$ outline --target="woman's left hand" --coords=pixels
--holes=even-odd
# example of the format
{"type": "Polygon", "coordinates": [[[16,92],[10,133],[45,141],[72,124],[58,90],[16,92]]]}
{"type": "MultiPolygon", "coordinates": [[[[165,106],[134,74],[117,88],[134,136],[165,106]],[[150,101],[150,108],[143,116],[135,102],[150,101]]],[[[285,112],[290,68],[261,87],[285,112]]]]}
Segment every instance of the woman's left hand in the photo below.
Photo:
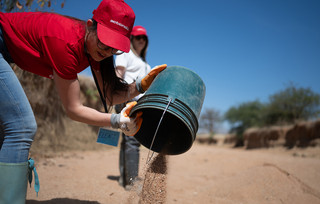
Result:
{"type": "Polygon", "coordinates": [[[159,65],[155,67],[145,76],[137,79],[136,82],[136,86],[137,90],[141,93],[143,93],[148,89],[155,78],[160,72],[164,70],[167,66],[166,64],[162,64],[164,65],[159,65]]]}

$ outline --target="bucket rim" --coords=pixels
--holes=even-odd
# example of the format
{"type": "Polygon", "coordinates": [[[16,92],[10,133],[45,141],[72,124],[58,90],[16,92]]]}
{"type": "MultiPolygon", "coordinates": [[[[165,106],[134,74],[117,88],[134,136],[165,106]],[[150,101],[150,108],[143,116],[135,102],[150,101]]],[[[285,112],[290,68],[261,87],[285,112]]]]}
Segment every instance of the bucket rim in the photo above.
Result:
{"type": "MultiPolygon", "coordinates": [[[[178,114],[174,111],[171,109],[173,108],[177,110],[185,115],[188,115],[185,113],[186,111],[182,111],[173,106],[172,105],[172,104],[177,105],[173,103],[177,100],[189,109],[183,102],[178,99],[177,99],[172,103],[170,104],[166,112],[171,113],[169,114],[173,115],[178,118],[186,125],[190,132],[194,141],[196,138],[196,134],[199,126],[198,121],[194,113],[190,110],[187,111],[191,115],[192,119],[191,117],[192,123],[191,121],[189,124],[187,120],[180,115],[178,114]],[[192,122],[194,122],[195,123],[193,126],[192,122]]],[[[151,103],[150,101],[146,102],[143,102],[139,104],[139,103],[135,106],[133,108],[131,112],[130,111],[130,116],[136,112],[136,111],[149,108],[151,109],[155,109],[163,111],[165,110],[165,107],[159,105],[153,104],[151,106],[150,102],[151,103]]],[[[165,104],[158,101],[156,102],[159,104],[165,105],[165,104]]]]}

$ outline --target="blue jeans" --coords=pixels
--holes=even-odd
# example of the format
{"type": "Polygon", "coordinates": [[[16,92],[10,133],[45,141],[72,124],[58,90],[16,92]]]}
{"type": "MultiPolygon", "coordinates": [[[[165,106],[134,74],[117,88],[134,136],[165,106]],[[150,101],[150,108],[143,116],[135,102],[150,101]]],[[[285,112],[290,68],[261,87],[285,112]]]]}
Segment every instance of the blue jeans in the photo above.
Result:
{"type": "Polygon", "coordinates": [[[2,32],[0,27],[0,100],[0,162],[7,163],[16,163],[27,162],[30,148],[37,129],[36,121],[32,109],[28,100],[20,83],[8,62],[7,61],[10,56],[6,48],[2,32]]]}

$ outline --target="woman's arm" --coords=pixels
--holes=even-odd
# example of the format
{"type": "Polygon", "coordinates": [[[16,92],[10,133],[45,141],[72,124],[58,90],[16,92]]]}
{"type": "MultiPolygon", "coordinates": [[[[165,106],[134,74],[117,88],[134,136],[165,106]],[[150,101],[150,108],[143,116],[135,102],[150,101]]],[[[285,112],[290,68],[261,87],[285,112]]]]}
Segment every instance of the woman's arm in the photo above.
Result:
{"type": "Polygon", "coordinates": [[[54,82],[63,105],[68,116],[73,120],[85,123],[90,125],[99,126],[101,127],[106,126],[111,127],[110,119],[112,114],[103,113],[91,108],[82,105],[80,101],[80,85],[78,80],[67,80],[62,78],[54,72],[54,82]]]}

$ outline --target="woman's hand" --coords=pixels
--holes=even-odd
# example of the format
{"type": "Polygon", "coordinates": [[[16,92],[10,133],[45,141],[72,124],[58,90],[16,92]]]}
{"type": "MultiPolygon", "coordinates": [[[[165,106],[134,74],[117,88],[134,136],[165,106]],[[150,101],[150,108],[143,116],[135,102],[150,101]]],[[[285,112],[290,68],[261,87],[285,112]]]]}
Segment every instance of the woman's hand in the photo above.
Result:
{"type": "Polygon", "coordinates": [[[141,126],[142,122],[142,117],[141,119],[142,112],[138,112],[134,118],[133,117],[129,117],[130,112],[132,109],[137,103],[136,101],[132,102],[127,103],[125,108],[118,114],[112,114],[111,119],[111,126],[116,129],[120,128],[123,132],[126,135],[130,136],[134,136],[139,130],[141,126]]]}
{"type": "Polygon", "coordinates": [[[137,90],[141,93],[143,93],[148,89],[155,78],[160,72],[164,70],[167,66],[166,64],[165,64],[154,67],[146,76],[137,79],[136,82],[136,86],[137,90]]]}

